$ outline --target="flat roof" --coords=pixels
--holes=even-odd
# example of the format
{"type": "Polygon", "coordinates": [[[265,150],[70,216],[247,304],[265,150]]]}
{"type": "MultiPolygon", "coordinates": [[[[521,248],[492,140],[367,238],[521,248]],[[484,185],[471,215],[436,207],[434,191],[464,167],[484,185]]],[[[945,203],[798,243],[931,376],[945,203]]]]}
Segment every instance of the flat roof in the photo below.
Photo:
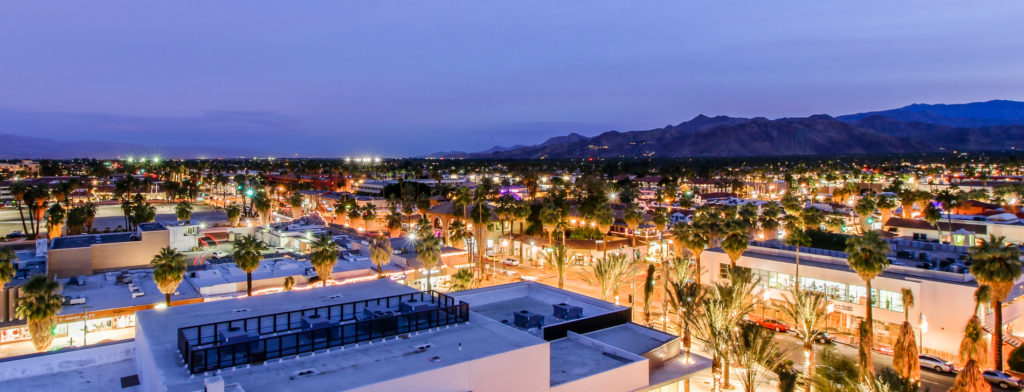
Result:
{"type": "Polygon", "coordinates": [[[675,339],[676,336],[663,332],[648,328],[632,323],[627,323],[584,334],[587,337],[625,350],[637,355],[643,355],[675,339]]]}
{"type": "MultiPolygon", "coordinates": [[[[90,392],[123,391],[128,392],[141,391],[141,385],[124,388],[121,388],[121,377],[137,374],[134,359],[126,359],[117,362],[101,364],[75,369],[22,378],[9,379],[3,380],[4,390],[21,391],[49,391],[60,390],[80,392],[90,392]]],[[[56,354],[55,360],[59,359],[60,354],[56,354]]]]}
{"type": "Polygon", "coordinates": [[[585,344],[575,339],[567,337],[550,342],[550,385],[554,386],[600,373],[625,365],[642,360],[644,358],[629,358],[608,352],[592,345],[585,344]]]}
{"type": "MultiPolygon", "coordinates": [[[[523,333],[510,333],[506,326],[471,313],[470,322],[437,329],[376,341],[270,361],[261,365],[223,369],[219,374],[227,384],[238,383],[248,392],[295,390],[321,390],[327,381],[333,389],[350,389],[535,345],[548,343],[540,339],[523,333]],[[417,348],[427,344],[432,346],[422,351],[417,348]],[[297,374],[311,369],[309,376],[297,374]]],[[[384,279],[315,289],[173,307],[165,309],[137,312],[137,331],[145,337],[135,342],[147,345],[136,350],[150,349],[166,390],[202,390],[203,376],[198,374],[193,377],[184,365],[177,350],[177,329],[181,327],[295,310],[304,308],[384,297],[393,295],[419,292],[412,288],[384,279]]]]}
{"type": "MultiPolygon", "coordinates": [[[[117,284],[117,277],[121,272],[109,272],[74,278],[81,283],[84,279],[84,285],[69,284],[70,279],[61,279],[62,295],[73,298],[80,297],[85,297],[85,304],[64,305],[58,315],[66,315],[82,313],[87,310],[91,312],[163,303],[166,297],[159,290],[152,278],[152,269],[135,269],[126,271],[132,278],[132,283],[139,288],[144,295],[133,298],[131,290],[127,284],[117,284]]],[[[182,282],[178,287],[176,295],[172,295],[172,302],[176,301],[200,298],[198,291],[189,284],[182,282]]]]}
{"type": "Polygon", "coordinates": [[[142,231],[151,231],[168,230],[162,223],[152,222],[150,223],[142,223],[138,225],[139,229],[142,231]]]}
{"type": "Polygon", "coordinates": [[[64,236],[55,238],[52,243],[51,249],[60,249],[79,248],[92,246],[93,244],[126,242],[131,241],[133,236],[138,236],[133,232],[121,232],[117,233],[92,234],[69,236],[64,236]]]}

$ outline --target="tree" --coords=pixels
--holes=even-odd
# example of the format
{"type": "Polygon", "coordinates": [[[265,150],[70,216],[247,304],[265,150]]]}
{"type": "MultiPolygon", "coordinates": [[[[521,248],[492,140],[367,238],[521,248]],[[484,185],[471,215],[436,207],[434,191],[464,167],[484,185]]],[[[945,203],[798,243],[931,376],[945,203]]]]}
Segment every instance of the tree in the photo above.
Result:
{"type": "Polygon", "coordinates": [[[231,227],[237,227],[239,222],[240,216],[241,218],[242,208],[236,204],[232,204],[226,208],[226,216],[229,223],[231,227]]]}
{"type": "Polygon", "coordinates": [[[88,232],[92,232],[94,225],[95,220],[97,213],[97,208],[95,204],[91,202],[86,202],[82,207],[85,213],[86,219],[84,226],[88,232]]]}
{"type": "Polygon", "coordinates": [[[897,208],[897,202],[892,198],[884,195],[879,197],[876,203],[876,206],[881,213],[881,220],[883,224],[888,221],[892,214],[893,209],[897,208]]]}
{"type": "Polygon", "coordinates": [[[369,250],[370,252],[370,258],[377,270],[378,279],[383,278],[382,270],[383,266],[389,263],[394,252],[390,238],[382,236],[376,236],[371,241],[369,250]]]}
{"type": "Polygon", "coordinates": [[[253,208],[259,213],[260,221],[261,225],[269,224],[272,220],[271,214],[272,208],[272,200],[263,192],[258,192],[252,196],[251,200],[253,208]]]}
{"type": "Polygon", "coordinates": [[[449,225],[448,232],[448,242],[454,246],[466,248],[466,241],[470,236],[470,234],[465,223],[461,220],[455,220],[449,225]]]}
{"type": "Polygon", "coordinates": [[[646,325],[650,326],[650,303],[655,287],[655,280],[656,268],[654,264],[648,264],[647,273],[643,290],[644,304],[643,308],[644,310],[644,321],[646,325]]]}
{"type": "Polygon", "coordinates": [[[635,205],[629,204],[631,205],[627,205],[623,213],[623,220],[629,228],[631,232],[631,249],[636,247],[635,241],[637,233],[636,232],[643,220],[643,212],[638,209],[635,205]]]}
{"type": "Polygon", "coordinates": [[[854,207],[854,211],[856,212],[861,228],[861,232],[865,233],[871,230],[868,224],[868,219],[874,212],[876,208],[876,205],[873,199],[870,195],[863,195],[857,202],[854,207]]]}
{"type": "Polygon", "coordinates": [[[187,201],[183,200],[176,205],[175,210],[176,218],[180,221],[190,221],[191,215],[193,211],[192,205],[187,201]]]}
{"type": "Polygon", "coordinates": [[[73,207],[67,211],[66,223],[68,228],[67,231],[68,235],[79,235],[83,232],[85,224],[87,221],[87,215],[86,206],[73,207]]]}
{"type": "Polygon", "coordinates": [[[480,198],[475,201],[470,212],[470,218],[473,224],[474,244],[477,256],[478,270],[481,276],[484,274],[484,263],[486,251],[487,227],[491,219],[491,210],[484,199],[480,198]]]}
{"type": "Polygon", "coordinates": [[[1014,283],[1022,274],[1022,266],[1019,249],[1014,246],[1007,245],[1004,237],[998,237],[991,235],[989,239],[983,239],[979,245],[970,250],[975,263],[970,266],[970,271],[980,283],[991,287],[992,293],[991,307],[994,313],[993,342],[993,363],[997,370],[1003,370],[1003,358],[1002,354],[1003,338],[1003,302],[1012,290],[1014,283]]]}
{"type": "Polygon", "coordinates": [[[699,271],[701,268],[701,263],[700,258],[702,253],[709,243],[709,239],[706,231],[700,226],[694,224],[678,223],[674,229],[674,236],[675,240],[688,250],[692,254],[695,261],[698,272],[696,275],[696,282],[699,284],[701,280],[699,271]]]}
{"type": "Polygon", "coordinates": [[[729,358],[731,354],[731,346],[735,340],[735,330],[738,324],[753,308],[753,291],[759,282],[753,279],[749,270],[727,267],[725,271],[725,278],[718,281],[706,290],[705,294],[697,305],[699,316],[685,319],[692,329],[697,340],[712,357],[712,366],[713,390],[718,391],[720,387],[729,387],[729,358]]]}
{"type": "Polygon", "coordinates": [[[554,245],[554,240],[553,236],[555,228],[561,221],[561,212],[553,203],[545,203],[541,208],[539,212],[539,218],[543,227],[548,233],[550,245],[554,245]]]}
{"type": "Polygon", "coordinates": [[[800,248],[803,247],[810,246],[812,243],[811,239],[799,224],[794,220],[788,220],[786,224],[786,233],[785,244],[795,247],[795,269],[794,288],[800,288],[800,276],[799,272],[800,262],[800,248]]]}
{"type": "MultiPolygon", "coordinates": [[[[702,302],[703,289],[700,284],[689,279],[681,274],[677,274],[677,279],[670,282],[667,288],[667,293],[671,306],[675,309],[678,316],[677,321],[678,325],[678,329],[682,331],[682,342],[686,357],[686,361],[689,361],[692,344],[692,340],[690,323],[683,321],[691,319],[697,316],[697,304],[702,302]]],[[[691,266],[686,264],[685,260],[677,260],[676,267],[683,266],[682,272],[686,269],[695,270],[691,266]]]]}
{"type": "Polygon", "coordinates": [[[309,256],[312,265],[322,283],[322,286],[326,286],[327,280],[330,279],[337,261],[339,252],[337,245],[327,233],[321,233],[311,244],[309,256]]]}
{"type": "Polygon", "coordinates": [[[754,324],[743,324],[737,329],[735,342],[731,346],[731,354],[738,366],[739,378],[745,392],[755,392],[758,387],[767,383],[772,369],[776,368],[786,357],[785,353],[780,350],[774,336],[773,332],[754,324]]]}
{"type": "Polygon", "coordinates": [[[847,239],[846,251],[848,255],[848,263],[861,279],[865,281],[867,297],[867,301],[865,305],[866,313],[866,319],[861,324],[860,348],[861,356],[860,368],[864,370],[866,375],[874,372],[871,360],[871,355],[873,336],[873,292],[871,286],[872,279],[884,271],[890,263],[886,256],[889,250],[889,244],[879,237],[878,233],[871,231],[860,237],[854,236],[847,239]]]}
{"type": "Polygon", "coordinates": [[[813,386],[813,389],[820,392],[869,392],[872,390],[860,379],[860,370],[855,362],[838,353],[835,348],[830,347],[821,351],[819,358],[821,363],[810,382],[813,386]]]}
{"type": "Polygon", "coordinates": [[[735,232],[727,235],[721,244],[722,249],[726,252],[730,260],[730,266],[735,267],[738,259],[742,256],[743,252],[747,249],[748,245],[747,239],[745,233],[739,233],[735,232]]]}
{"type": "Polygon", "coordinates": [[[402,223],[402,215],[396,211],[390,211],[385,217],[385,223],[388,229],[391,236],[396,237],[401,235],[402,223]]]}
{"type": "Polygon", "coordinates": [[[918,350],[914,331],[909,319],[910,308],[914,305],[914,298],[911,290],[904,287],[901,291],[903,303],[905,321],[901,325],[899,334],[894,348],[893,363],[893,368],[901,377],[914,380],[920,380],[920,362],[918,356],[918,350]]]}
{"type": "Polygon", "coordinates": [[[829,299],[824,293],[796,288],[786,300],[780,310],[793,322],[798,335],[801,340],[805,358],[804,375],[807,384],[805,388],[809,391],[812,387],[811,382],[814,376],[814,342],[820,332],[817,328],[819,323],[823,321],[827,313],[827,308],[829,304],[829,299]]]}
{"type": "Polygon", "coordinates": [[[929,203],[922,212],[922,217],[929,225],[933,226],[937,230],[939,238],[939,242],[941,242],[942,232],[941,228],[937,224],[940,219],[941,221],[942,214],[940,210],[933,204],[929,203]]]}
{"type": "Polygon", "coordinates": [[[544,250],[541,257],[544,259],[545,263],[554,267],[558,276],[558,288],[561,289],[564,287],[564,281],[566,272],[566,268],[568,264],[568,250],[564,244],[558,244],[544,250]]]}
{"type": "Polygon", "coordinates": [[[169,246],[161,249],[159,253],[153,257],[150,265],[153,270],[153,279],[161,293],[165,294],[165,303],[167,307],[171,306],[171,296],[176,290],[183,278],[186,271],[186,266],[184,256],[169,246]]]}
{"type": "Polygon", "coordinates": [[[23,232],[27,236],[30,232],[27,227],[24,214],[22,208],[23,201],[25,201],[25,196],[29,189],[27,185],[20,181],[16,181],[10,184],[10,192],[14,199],[19,212],[20,220],[23,228],[23,232]]]}
{"type": "Polygon", "coordinates": [[[960,344],[957,360],[964,365],[955,378],[953,386],[949,391],[958,392],[991,392],[991,386],[983,377],[981,369],[985,368],[988,359],[987,346],[984,338],[985,334],[981,321],[977,314],[978,307],[983,303],[991,300],[992,289],[986,285],[982,285],[975,292],[975,310],[964,329],[964,336],[960,344]]]}
{"type": "Polygon", "coordinates": [[[47,210],[46,221],[47,233],[50,240],[61,236],[63,226],[63,222],[66,216],[66,213],[63,207],[59,203],[55,203],[47,210]]]}
{"type": "Polygon", "coordinates": [[[302,194],[294,191],[288,199],[288,204],[291,210],[292,217],[295,218],[302,216],[302,209],[304,200],[302,194]]]}
{"type": "Polygon", "coordinates": [[[477,283],[471,268],[460,268],[456,273],[451,276],[452,282],[449,291],[453,292],[466,290],[474,288],[477,283]]]}
{"type": "Polygon", "coordinates": [[[617,292],[623,280],[632,274],[633,264],[622,254],[612,254],[599,260],[591,266],[591,271],[583,276],[583,280],[588,284],[598,287],[600,291],[602,300],[607,300],[617,292]]]}
{"type": "Polygon", "coordinates": [[[33,347],[39,352],[46,351],[52,343],[54,337],[53,330],[56,325],[56,315],[60,311],[63,299],[57,292],[61,289],[59,284],[43,275],[33,275],[25,285],[21,286],[16,307],[16,316],[27,321],[33,347]]]}
{"type": "Polygon", "coordinates": [[[417,258],[421,261],[427,274],[427,291],[432,291],[431,276],[431,271],[437,266],[440,261],[441,254],[440,241],[438,237],[431,235],[417,239],[415,246],[415,250],[417,254],[417,258]]]}
{"type": "Polygon", "coordinates": [[[258,269],[263,257],[261,251],[266,249],[266,245],[257,239],[252,235],[248,235],[236,240],[233,245],[232,257],[237,267],[247,274],[247,295],[252,296],[252,272],[258,269]]]}
{"type": "Polygon", "coordinates": [[[12,280],[16,272],[14,261],[18,259],[16,253],[11,247],[0,247],[0,290],[3,290],[5,285],[12,280]]]}

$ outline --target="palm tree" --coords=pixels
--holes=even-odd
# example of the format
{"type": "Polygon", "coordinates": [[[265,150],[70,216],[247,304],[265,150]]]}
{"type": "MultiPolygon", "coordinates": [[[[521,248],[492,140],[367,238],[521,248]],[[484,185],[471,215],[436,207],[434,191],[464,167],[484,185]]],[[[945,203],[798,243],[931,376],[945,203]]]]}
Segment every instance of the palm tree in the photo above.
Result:
{"type": "Polygon", "coordinates": [[[630,204],[626,206],[623,215],[623,220],[631,231],[631,248],[635,248],[636,231],[643,220],[643,212],[638,209],[635,205],[630,204]]]}
{"type": "Polygon", "coordinates": [[[821,351],[819,371],[815,372],[814,376],[809,382],[815,390],[823,392],[869,392],[873,390],[860,379],[860,370],[855,362],[849,359],[845,356],[837,352],[835,348],[830,347],[821,351]]]}
{"type": "Polygon", "coordinates": [[[86,216],[86,220],[84,224],[85,227],[88,232],[92,232],[95,220],[97,213],[97,208],[95,204],[91,202],[86,202],[83,207],[86,216]]]}
{"type": "Polygon", "coordinates": [[[628,260],[624,254],[612,254],[596,262],[593,266],[589,274],[583,276],[583,280],[588,284],[598,287],[600,291],[602,300],[606,300],[610,297],[617,293],[622,281],[633,273],[633,263],[628,260]]]}
{"type": "Polygon", "coordinates": [[[16,269],[13,262],[18,259],[16,253],[11,247],[0,247],[0,290],[3,290],[4,286],[12,279],[16,272],[16,269]]]}
{"type": "Polygon", "coordinates": [[[747,238],[745,233],[734,232],[727,235],[721,244],[722,249],[726,252],[730,260],[730,264],[732,267],[736,267],[736,263],[748,246],[747,238]]]}
{"type": "Polygon", "coordinates": [[[697,273],[696,274],[696,281],[699,285],[701,279],[699,271],[701,268],[701,255],[709,243],[708,233],[700,225],[680,223],[675,226],[674,233],[675,240],[688,250],[692,254],[696,264],[697,273]]]}
{"type": "Polygon", "coordinates": [[[778,348],[778,340],[775,340],[773,332],[754,324],[744,324],[739,327],[735,341],[731,346],[731,355],[738,365],[739,378],[745,392],[754,392],[769,381],[769,376],[775,368],[785,360],[787,354],[778,348]]]}
{"type": "Polygon", "coordinates": [[[539,219],[543,227],[548,233],[550,245],[554,245],[554,238],[553,236],[555,228],[562,219],[560,210],[552,203],[545,203],[541,208],[539,212],[539,219]]]}
{"type": "Polygon", "coordinates": [[[558,288],[561,289],[564,287],[564,281],[569,258],[567,247],[563,244],[558,244],[544,250],[542,257],[546,264],[552,265],[555,268],[558,275],[558,288]]]}
{"type": "Polygon", "coordinates": [[[643,290],[644,304],[643,308],[644,310],[644,320],[646,325],[650,326],[650,303],[655,287],[655,277],[656,269],[655,265],[652,263],[648,264],[647,273],[643,290]]]}
{"type": "Polygon", "coordinates": [[[894,370],[902,377],[907,379],[916,380],[920,380],[920,362],[918,356],[918,350],[912,325],[909,321],[909,312],[914,303],[914,298],[911,290],[904,287],[901,291],[905,321],[901,324],[900,331],[894,348],[893,363],[894,370]]]}
{"type": "Polygon", "coordinates": [[[863,195],[857,202],[854,209],[857,214],[861,228],[861,232],[865,233],[871,230],[868,224],[868,217],[876,210],[876,205],[873,199],[870,195],[863,195]]]}
{"type": "Polygon", "coordinates": [[[470,212],[470,218],[473,222],[474,244],[477,255],[478,270],[481,276],[484,274],[484,264],[486,249],[487,226],[491,219],[491,210],[487,205],[485,200],[481,198],[475,201],[470,212]]]}
{"type": "Polygon", "coordinates": [[[677,316],[677,326],[682,334],[682,341],[683,347],[686,351],[685,362],[689,362],[692,343],[690,327],[690,323],[686,323],[683,321],[696,317],[696,305],[702,301],[703,289],[699,283],[693,281],[688,277],[692,275],[700,276],[686,260],[681,259],[677,259],[676,265],[677,269],[676,280],[671,281],[667,287],[667,295],[671,305],[676,310],[677,316]],[[688,276],[686,270],[690,271],[688,276]]]}
{"type": "Polygon", "coordinates": [[[431,278],[431,270],[436,267],[440,260],[440,254],[441,250],[440,245],[440,240],[437,236],[430,235],[417,240],[415,246],[415,250],[417,253],[417,258],[423,263],[423,267],[426,271],[427,275],[427,291],[432,291],[431,278]]]}
{"type": "Polygon", "coordinates": [[[795,269],[794,288],[800,288],[800,276],[799,272],[800,262],[800,247],[804,247],[812,245],[811,239],[799,224],[794,220],[788,220],[786,223],[786,233],[785,244],[795,247],[795,269]]]}
{"type": "Polygon", "coordinates": [[[232,204],[226,208],[226,216],[229,223],[232,228],[237,226],[242,213],[242,209],[238,204],[232,204]]]}
{"type": "Polygon", "coordinates": [[[183,200],[176,205],[175,210],[176,218],[181,221],[190,221],[191,216],[193,209],[192,205],[187,201],[183,200]]]}
{"type": "Polygon", "coordinates": [[[60,311],[63,299],[61,295],[56,292],[60,290],[59,284],[43,275],[33,275],[25,285],[21,286],[16,307],[16,315],[27,322],[33,345],[38,352],[46,351],[52,343],[54,337],[53,330],[56,324],[56,315],[60,311]]]}
{"type": "Polygon", "coordinates": [[[266,225],[273,221],[271,216],[271,212],[273,208],[271,199],[263,192],[258,192],[252,196],[251,200],[253,208],[259,213],[260,221],[261,225],[266,225]]]}
{"type": "MultiPolygon", "coordinates": [[[[376,208],[373,204],[369,203],[363,207],[362,212],[362,218],[366,227],[366,230],[373,230],[377,229],[376,224],[377,217],[376,208]]],[[[425,214],[421,216],[425,218],[425,214]]]]}
{"type": "Polygon", "coordinates": [[[692,329],[697,340],[712,357],[713,391],[729,386],[729,359],[735,336],[734,332],[738,324],[753,308],[753,291],[759,282],[751,276],[749,270],[728,267],[725,271],[726,278],[717,282],[707,290],[697,308],[700,316],[686,319],[692,329]]]}
{"type": "Polygon", "coordinates": [[[67,211],[66,224],[68,228],[67,233],[70,235],[77,235],[81,234],[87,221],[87,214],[85,205],[71,208],[67,211]]]}
{"type": "Polygon", "coordinates": [[[302,216],[302,208],[304,200],[302,195],[298,192],[294,192],[288,199],[288,204],[291,209],[292,217],[295,218],[302,216]]]}
{"type": "Polygon", "coordinates": [[[382,270],[383,266],[389,263],[394,252],[390,238],[382,236],[377,236],[370,242],[370,258],[372,262],[377,268],[378,279],[383,278],[382,270]]]}
{"type": "Polygon", "coordinates": [[[846,248],[848,255],[848,262],[850,266],[866,284],[867,301],[865,305],[866,311],[866,319],[861,324],[860,332],[861,368],[868,374],[873,373],[873,367],[870,362],[873,334],[872,326],[873,322],[873,294],[871,286],[872,279],[885,270],[890,263],[886,256],[889,250],[889,244],[878,236],[877,232],[869,231],[860,237],[854,236],[847,239],[846,248]]]}
{"type": "Polygon", "coordinates": [[[970,267],[970,271],[977,279],[979,283],[990,286],[992,291],[992,299],[991,303],[994,314],[993,339],[993,362],[997,370],[1002,370],[1004,359],[1002,355],[1003,337],[1003,323],[1002,304],[1012,290],[1014,283],[1022,274],[1022,265],[1018,248],[1006,244],[1004,237],[997,237],[992,234],[988,240],[983,239],[980,244],[971,250],[974,262],[970,267]]]}
{"type": "Polygon", "coordinates": [[[309,256],[312,265],[322,282],[322,286],[326,286],[327,280],[329,280],[333,272],[334,267],[337,262],[339,252],[336,244],[330,236],[326,233],[322,233],[311,244],[309,256]]]}
{"type": "Polygon", "coordinates": [[[466,241],[470,236],[470,234],[465,223],[461,220],[455,220],[450,225],[448,229],[448,240],[451,245],[457,247],[466,248],[466,241]]]}
{"type": "Polygon", "coordinates": [[[153,258],[150,264],[153,270],[153,280],[157,284],[158,288],[165,296],[165,303],[168,308],[171,304],[171,296],[176,290],[183,278],[186,271],[186,266],[184,256],[169,246],[161,249],[159,253],[153,258]]]}
{"type": "Polygon", "coordinates": [[[817,328],[818,324],[823,321],[827,313],[827,308],[830,300],[822,292],[808,291],[797,288],[786,298],[781,310],[793,323],[798,335],[802,341],[805,361],[804,366],[804,377],[807,381],[806,390],[810,391],[812,387],[811,382],[814,376],[814,342],[820,332],[817,328]]]}
{"type": "Polygon", "coordinates": [[[456,273],[451,276],[451,285],[448,292],[453,292],[471,289],[474,288],[477,283],[471,268],[460,268],[456,273]]]}
{"type": "Polygon", "coordinates": [[[26,236],[30,234],[27,226],[22,208],[22,203],[25,199],[25,196],[29,188],[26,184],[20,181],[16,181],[10,184],[10,191],[14,199],[18,209],[21,223],[23,227],[23,232],[26,236]]]}
{"type": "Polygon", "coordinates": [[[389,230],[389,234],[393,237],[397,237],[401,236],[402,220],[402,215],[396,211],[390,211],[385,217],[385,221],[386,225],[389,230]]]}
{"type": "Polygon", "coordinates": [[[931,226],[935,227],[938,233],[938,237],[940,244],[942,240],[942,229],[936,224],[941,220],[942,214],[940,210],[933,204],[929,203],[922,212],[922,218],[931,226]]]}
{"type": "Polygon", "coordinates": [[[897,207],[897,203],[893,198],[886,196],[880,196],[876,202],[876,206],[881,213],[881,221],[883,224],[888,221],[892,214],[892,210],[897,207]]]}
{"type": "Polygon", "coordinates": [[[61,236],[61,232],[63,227],[63,222],[66,216],[66,212],[60,203],[54,203],[47,211],[46,221],[47,233],[50,240],[61,236]]]}
{"type": "Polygon", "coordinates": [[[975,292],[975,308],[964,330],[964,336],[960,345],[957,360],[964,365],[958,374],[950,391],[967,392],[988,392],[992,389],[988,382],[984,380],[981,370],[986,367],[988,359],[987,346],[985,339],[985,332],[978,314],[981,304],[992,301],[992,290],[990,286],[982,285],[975,292]]]}
{"type": "Polygon", "coordinates": [[[232,257],[237,267],[242,270],[247,274],[247,295],[252,296],[252,272],[258,269],[263,257],[261,251],[266,249],[266,245],[257,239],[252,235],[247,235],[237,240],[233,245],[232,257]]]}

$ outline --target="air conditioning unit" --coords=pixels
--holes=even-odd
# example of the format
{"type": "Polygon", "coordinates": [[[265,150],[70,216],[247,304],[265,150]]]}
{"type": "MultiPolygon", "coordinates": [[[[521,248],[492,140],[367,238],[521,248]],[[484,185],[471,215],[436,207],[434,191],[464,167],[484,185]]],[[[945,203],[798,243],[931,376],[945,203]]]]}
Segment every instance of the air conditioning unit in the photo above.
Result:
{"type": "Polygon", "coordinates": [[[582,308],[579,306],[571,305],[564,303],[552,304],[555,318],[566,320],[571,320],[578,319],[582,317],[582,308]]]}
{"type": "Polygon", "coordinates": [[[314,315],[302,316],[302,326],[303,330],[308,330],[324,328],[329,326],[330,322],[328,318],[315,314],[314,315]]]}
{"type": "Polygon", "coordinates": [[[522,310],[514,313],[513,325],[523,329],[540,328],[544,323],[544,316],[540,314],[534,313],[527,310],[522,310]]]}
{"type": "Polygon", "coordinates": [[[251,341],[258,339],[258,335],[246,331],[238,327],[233,327],[220,331],[220,342],[226,344],[232,344],[251,341]]]}

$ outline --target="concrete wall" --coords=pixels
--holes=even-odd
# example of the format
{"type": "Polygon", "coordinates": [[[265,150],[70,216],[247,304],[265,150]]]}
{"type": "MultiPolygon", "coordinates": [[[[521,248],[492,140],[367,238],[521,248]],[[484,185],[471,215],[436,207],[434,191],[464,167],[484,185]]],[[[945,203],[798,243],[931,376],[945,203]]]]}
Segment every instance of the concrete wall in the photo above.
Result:
{"type": "Polygon", "coordinates": [[[92,251],[90,247],[81,247],[83,248],[50,249],[47,253],[47,275],[51,277],[55,274],[60,278],[65,278],[75,275],[91,275],[93,271],[92,264],[92,251]]]}
{"type": "Polygon", "coordinates": [[[135,268],[148,266],[154,256],[163,248],[169,246],[169,236],[167,231],[160,231],[141,232],[141,241],[134,241],[111,243],[95,244],[91,247],[92,251],[92,267],[94,271],[98,271],[127,268],[135,268]]]}
{"type": "Polygon", "coordinates": [[[26,357],[0,361],[0,381],[4,381],[68,371],[126,360],[134,358],[135,352],[135,341],[128,341],[79,349],[33,355],[26,357]]]}
{"type": "MultiPolygon", "coordinates": [[[[395,391],[442,392],[459,391],[492,392],[547,391],[550,387],[550,346],[545,343],[453,365],[358,388],[351,390],[362,392],[395,391]]],[[[593,390],[609,390],[603,388],[593,390]]]]}

